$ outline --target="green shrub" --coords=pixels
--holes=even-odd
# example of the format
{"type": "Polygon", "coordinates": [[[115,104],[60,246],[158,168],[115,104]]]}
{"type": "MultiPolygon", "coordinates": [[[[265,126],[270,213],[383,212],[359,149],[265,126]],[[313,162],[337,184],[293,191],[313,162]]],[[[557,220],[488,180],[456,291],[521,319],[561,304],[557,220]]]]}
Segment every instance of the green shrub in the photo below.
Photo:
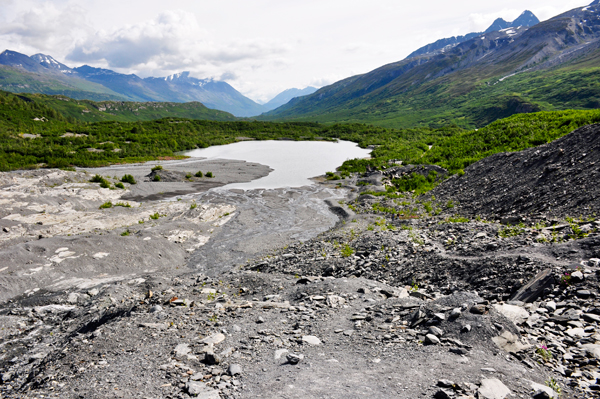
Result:
{"type": "Polygon", "coordinates": [[[154,166],[151,170],[152,171],[158,171],[163,170],[163,169],[162,165],[158,165],[154,166]]]}
{"type": "Polygon", "coordinates": [[[161,181],[161,179],[160,175],[156,174],[153,178],[153,181],[157,182],[161,181]]]}
{"type": "Polygon", "coordinates": [[[192,174],[188,172],[186,175],[187,180],[188,179],[191,179],[192,178],[192,174]]]}
{"type": "Polygon", "coordinates": [[[128,183],[132,185],[136,184],[137,183],[135,179],[132,175],[128,174],[126,174],[121,178],[121,182],[128,183]]]}
{"type": "Polygon", "coordinates": [[[348,245],[346,244],[343,249],[342,248],[341,255],[344,257],[349,257],[353,255],[355,251],[348,245]]]}
{"type": "Polygon", "coordinates": [[[213,178],[214,177],[212,173],[213,172],[208,171],[210,172],[206,172],[205,176],[209,178],[213,178]]]}
{"type": "Polygon", "coordinates": [[[201,178],[203,177],[203,173],[200,171],[198,171],[195,175],[196,177],[201,178]]]}
{"type": "Polygon", "coordinates": [[[125,189],[125,187],[122,183],[118,182],[119,183],[115,183],[115,187],[122,189],[125,189]]]}
{"type": "Polygon", "coordinates": [[[197,208],[197,204],[196,203],[192,203],[190,206],[190,210],[191,208],[192,210],[197,208]]]}
{"type": "Polygon", "coordinates": [[[160,216],[158,212],[155,213],[149,216],[150,218],[150,219],[154,220],[158,220],[160,216]]]}
{"type": "Polygon", "coordinates": [[[121,232],[121,236],[129,236],[130,234],[129,230],[126,231],[122,233],[121,232]]]}
{"type": "Polygon", "coordinates": [[[113,206],[112,202],[108,201],[109,202],[106,202],[99,207],[99,209],[105,209],[112,208],[113,206]]]}

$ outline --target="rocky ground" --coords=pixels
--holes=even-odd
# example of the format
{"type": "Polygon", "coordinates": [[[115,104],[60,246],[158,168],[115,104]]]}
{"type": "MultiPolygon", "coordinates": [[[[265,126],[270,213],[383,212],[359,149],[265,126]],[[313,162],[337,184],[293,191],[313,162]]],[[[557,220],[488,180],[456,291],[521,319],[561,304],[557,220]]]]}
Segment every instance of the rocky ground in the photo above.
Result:
{"type": "MultiPolygon", "coordinates": [[[[85,232],[56,230],[54,236],[42,239],[32,218],[41,211],[23,212],[28,205],[21,205],[0,218],[12,233],[19,222],[24,234],[4,242],[0,272],[7,290],[0,308],[0,396],[6,398],[397,398],[591,398],[600,396],[600,299],[597,292],[600,273],[600,220],[592,213],[568,213],[597,206],[584,202],[574,209],[567,200],[562,212],[517,212],[464,205],[468,184],[453,198],[448,194],[458,178],[449,178],[432,196],[358,194],[362,191],[383,193],[390,175],[404,172],[397,168],[296,190],[219,193],[212,191],[194,199],[183,196],[181,201],[138,200],[136,213],[166,207],[155,226],[122,236],[123,226],[93,230],[94,214],[84,217],[91,223],[71,223],[85,232]],[[69,274],[56,282],[48,269],[59,270],[64,263],[69,274]],[[194,232],[184,240],[168,240],[174,230],[194,232]],[[87,278],[86,283],[61,284],[79,273],[87,278]],[[88,278],[98,266],[106,275],[104,280],[88,278]],[[192,247],[204,233],[211,238],[200,247],[192,247]],[[76,252],[70,249],[77,240],[84,242],[76,252]],[[145,267],[143,259],[153,259],[156,263],[145,267]]],[[[497,191],[511,191],[499,182],[509,182],[519,162],[494,166],[497,191]]],[[[472,174],[485,167],[485,160],[460,178],[469,183],[472,174]]],[[[19,202],[34,202],[22,196],[36,184],[19,191],[19,202]]],[[[95,210],[106,198],[94,198],[95,210]]]]}

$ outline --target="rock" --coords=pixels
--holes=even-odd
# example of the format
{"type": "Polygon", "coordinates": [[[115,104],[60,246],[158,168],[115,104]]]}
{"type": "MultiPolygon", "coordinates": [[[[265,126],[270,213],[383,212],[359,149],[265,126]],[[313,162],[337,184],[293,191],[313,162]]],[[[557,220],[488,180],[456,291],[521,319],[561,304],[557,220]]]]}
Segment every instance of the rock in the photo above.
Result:
{"type": "Polygon", "coordinates": [[[548,311],[552,313],[555,312],[557,307],[556,302],[552,301],[551,301],[544,303],[544,308],[548,310],[548,311]]]}
{"type": "Polygon", "coordinates": [[[451,348],[449,351],[458,355],[464,355],[468,354],[468,350],[464,348],[451,348]]]}
{"type": "Polygon", "coordinates": [[[191,352],[191,349],[188,344],[178,344],[173,351],[177,358],[178,357],[184,357],[191,352]]]}
{"type": "Polygon", "coordinates": [[[592,295],[590,291],[588,290],[579,290],[577,291],[576,292],[576,296],[579,298],[583,299],[587,299],[592,295]]]}
{"type": "Polygon", "coordinates": [[[286,356],[287,362],[294,365],[297,364],[304,359],[304,355],[300,354],[288,353],[286,356]]]}
{"type": "Polygon", "coordinates": [[[470,332],[472,328],[470,324],[465,324],[467,325],[462,326],[461,331],[462,333],[466,333],[470,332]]]}
{"type": "Polygon", "coordinates": [[[482,304],[478,304],[480,305],[475,305],[470,308],[470,312],[474,314],[483,315],[487,313],[487,311],[488,311],[486,306],[482,304]]]}
{"type": "Polygon", "coordinates": [[[201,340],[201,342],[207,345],[216,345],[222,342],[226,339],[225,335],[221,333],[216,333],[212,335],[205,338],[201,340]]]}
{"type": "Polygon", "coordinates": [[[504,330],[500,336],[492,338],[492,341],[500,348],[508,352],[516,353],[522,350],[530,348],[532,346],[527,343],[522,342],[518,337],[507,330],[504,330]]]}
{"type": "Polygon", "coordinates": [[[99,291],[97,288],[96,288],[89,290],[87,293],[88,295],[92,297],[98,295],[99,291]]]}
{"type": "Polygon", "coordinates": [[[586,334],[584,329],[582,328],[571,328],[567,330],[564,332],[572,338],[582,338],[588,335],[589,334],[586,334]]]}
{"type": "Polygon", "coordinates": [[[75,304],[77,303],[79,298],[79,294],[77,293],[70,293],[67,298],[67,302],[72,303],[70,304],[75,304]]]}
{"type": "Polygon", "coordinates": [[[316,346],[321,345],[321,340],[318,338],[314,336],[309,336],[311,335],[307,336],[303,336],[302,338],[302,342],[311,345],[316,346]]]}
{"type": "Polygon", "coordinates": [[[532,396],[532,399],[550,399],[553,397],[549,395],[547,391],[543,390],[537,390],[537,392],[536,390],[532,396]]]}
{"type": "Polygon", "coordinates": [[[600,323],[600,315],[593,314],[589,313],[586,313],[582,315],[584,320],[590,323],[600,323]]]}
{"type": "Polygon", "coordinates": [[[455,394],[454,391],[446,389],[440,389],[435,393],[434,398],[439,399],[451,399],[455,398],[455,394]]]}
{"type": "Polygon", "coordinates": [[[436,345],[440,344],[440,341],[438,337],[432,334],[427,334],[425,338],[424,343],[428,345],[436,345]]]}
{"type": "Polygon", "coordinates": [[[440,337],[445,333],[440,328],[433,326],[431,327],[430,327],[428,331],[430,335],[431,334],[434,335],[438,337],[440,337]]]}
{"type": "Polygon", "coordinates": [[[242,369],[240,365],[238,364],[231,364],[228,369],[227,372],[230,376],[240,375],[242,373],[242,369]]]}
{"type": "Polygon", "coordinates": [[[450,315],[450,319],[455,319],[461,316],[462,314],[462,312],[460,308],[455,308],[451,311],[450,315]]]}
{"type": "Polygon", "coordinates": [[[237,325],[233,325],[232,328],[233,331],[236,332],[241,332],[242,330],[242,328],[241,327],[237,325]]]}
{"type": "Polygon", "coordinates": [[[482,399],[503,399],[510,395],[510,390],[499,380],[494,378],[492,379],[485,379],[481,381],[481,384],[478,390],[479,398],[482,399]]]}
{"type": "Polygon", "coordinates": [[[452,388],[455,384],[453,381],[447,380],[442,379],[437,382],[437,386],[443,388],[452,388]]]}
{"type": "Polygon", "coordinates": [[[10,230],[8,227],[3,227],[3,232],[7,233],[11,231],[10,230]]]}
{"type": "Polygon", "coordinates": [[[218,391],[208,387],[205,383],[196,381],[189,381],[186,385],[186,390],[190,396],[192,396],[198,399],[221,399],[218,391]]]}
{"type": "Polygon", "coordinates": [[[211,351],[207,351],[205,354],[205,358],[204,360],[206,364],[211,365],[216,365],[220,363],[221,361],[220,357],[218,355],[211,351]]]}
{"type": "Polygon", "coordinates": [[[543,293],[544,289],[549,288],[554,283],[554,279],[551,269],[546,269],[537,275],[528,283],[520,289],[513,295],[512,300],[516,300],[529,303],[533,302],[543,293]]]}
{"type": "Polygon", "coordinates": [[[581,346],[581,349],[585,350],[585,351],[589,357],[592,357],[598,360],[600,360],[600,345],[598,344],[585,344],[581,346]]]}
{"type": "Polygon", "coordinates": [[[516,325],[520,325],[524,323],[530,316],[529,312],[521,307],[507,304],[498,305],[500,304],[494,304],[494,309],[503,315],[511,321],[516,325]]]}
{"type": "Polygon", "coordinates": [[[554,390],[547,386],[530,381],[531,389],[537,393],[533,395],[536,397],[535,395],[540,395],[539,398],[546,398],[557,399],[560,397],[559,396],[554,390]],[[539,393],[543,391],[543,394],[539,393]],[[546,396],[543,395],[545,394],[546,396]]]}
{"type": "Polygon", "coordinates": [[[582,282],[584,279],[584,274],[580,271],[578,270],[572,273],[571,274],[571,282],[576,283],[582,282]]]}
{"type": "Polygon", "coordinates": [[[159,312],[163,310],[162,306],[158,305],[153,305],[149,310],[150,313],[155,313],[159,312]]]}

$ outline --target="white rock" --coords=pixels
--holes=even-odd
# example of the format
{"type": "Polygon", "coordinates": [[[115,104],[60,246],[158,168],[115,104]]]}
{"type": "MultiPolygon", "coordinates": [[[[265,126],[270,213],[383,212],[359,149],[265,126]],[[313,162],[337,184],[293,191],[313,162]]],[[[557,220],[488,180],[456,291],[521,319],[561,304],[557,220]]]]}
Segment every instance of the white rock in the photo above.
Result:
{"type": "Polygon", "coordinates": [[[583,328],[572,328],[565,331],[566,334],[573,338],[582,338],[590,335],[586,333],[585,332],[583,328]]]}
{"type": "Polygon", "coordinates": [[[185,356],[191,352],[191,349],[188,344],[179,344],[175,347],[174,351],[175,355],[179,357],[181,357],[185,356]]]}
{"type": "Polygon", "coordinates": [[[513,322],[514,324],[519,325],[523,323],[528,319],[530,315],[528,311],[523,308],[518,306],[505,304],[500,305],[495,303],[494,307],[497,311],[513,322]]]}
{"type": "Polygon", "coordinates": [[[478,391],[480,399],[503,399],[510,395],[510,390],[499,380],[494,378],[492,379],[485,379],[481,381],[481,385],[478,391]]]}
{"type": "Polygon", "coordinates": [[[201,342],[207,345],[216,345],[222,342],[226,339],[225,335],[221,333],[217,333],[212,335],[201,340],[201,342]]]}
{"type": "Polygon", "coordinates": [[[191,381],[186,384],[186,389],[189,395],[198,399],[221,399],[218,391],[208,387],[205,383],[197,381],[191,381]]]}
{"type": "Polygon", "coordinates": [[[534,392],[542,390],[548,394],[550,398],[557,399],[559,398],[558,393],[549,387],[545,385],[539,384],[532,381],[529,381],[532,389],[534,392]]]}
{"type": "Polygon", "coordinates": [[[321,340],[315,336],[310,336],[310,335],[308,336],[303,336],[302,339],[303,342],[314,346],[321,345],[321,340]]]}

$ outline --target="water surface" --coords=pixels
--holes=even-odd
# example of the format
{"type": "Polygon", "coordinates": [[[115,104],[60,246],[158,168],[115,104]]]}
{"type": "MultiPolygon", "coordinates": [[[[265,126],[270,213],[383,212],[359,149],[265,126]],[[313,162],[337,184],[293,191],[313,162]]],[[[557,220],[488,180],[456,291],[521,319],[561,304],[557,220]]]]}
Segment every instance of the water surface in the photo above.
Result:
{"type": "Polygon", "coordinates": [[[275,170],[267,176],[247,183],[234,183],[224,186],[223,189],[242,189],[247,190],[263,188],[270,189],[289,187],[299,187],[313,184],[310,178],[324,174],[328,171],[333,171],[348,159],[369,157],[370,150],[362,149],[354,143],[346,141],[340,141],[336,143],[317,141],[272,141],[247,141],[195,150],[184,153],[191,157],[201,157],[211,159],[232,159],[258,163],[269,166],[275,170]]]}

